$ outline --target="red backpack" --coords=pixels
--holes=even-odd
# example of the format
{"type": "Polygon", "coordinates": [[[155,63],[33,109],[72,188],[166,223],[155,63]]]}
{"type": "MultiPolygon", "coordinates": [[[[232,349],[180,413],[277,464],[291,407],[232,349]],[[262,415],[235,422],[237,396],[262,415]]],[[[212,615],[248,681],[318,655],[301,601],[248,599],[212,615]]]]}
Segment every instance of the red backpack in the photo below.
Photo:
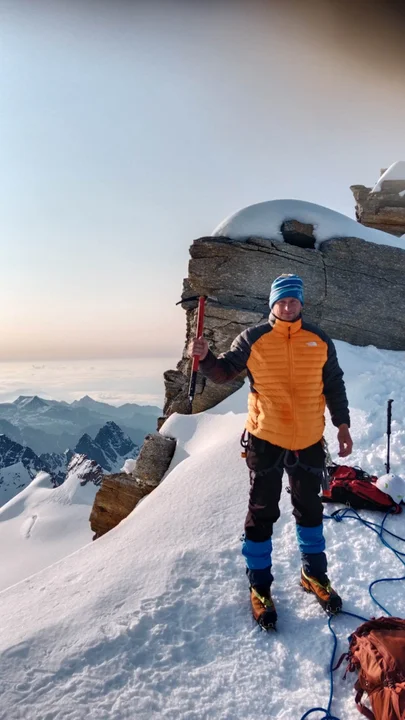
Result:
{"type": "Polygon", "coordinates": [[[405,720],[405,619],[393,617],[382,617],[362,623],[350,637],[349,653],[341,657],[338,666],[346,656],[348,663],[345,676],[349,672],[358,671],[358,678],[354,686],[357,693],[355,699],[359,712],[370,720],[405,720]],[[366,692],[373,711],[368,709],[362,702],[363,694],[366,692]]]}
{"type": "Polygon", "coordinates": [[[323,502],[335,502],[347,505],[357,510],[361,509],[378,510],[385,512],[390,511],[394,513],[400,513],[402,510],[401,506],[392,500],[390,496],[380,490],[375,484],[377,477],[369,475],[360,468],[346,466],[334,465],[327,468],[330,479],[330,486],[329,490],[324,490],[322,498],[323,502]]]}

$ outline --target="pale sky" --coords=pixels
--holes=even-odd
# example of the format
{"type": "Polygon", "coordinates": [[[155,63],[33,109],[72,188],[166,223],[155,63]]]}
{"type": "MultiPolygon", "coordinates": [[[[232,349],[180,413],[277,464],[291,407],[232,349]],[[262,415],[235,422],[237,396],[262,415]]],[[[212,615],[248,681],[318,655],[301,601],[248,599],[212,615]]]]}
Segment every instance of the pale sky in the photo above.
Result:
{"type": "Polygon", "coordinates": [[[45,360],[129,357],[180,357],[185,331],[184,311],[176,307],[187,271],[189,246],[194,238],[210,233],[223,218],[245,205],[275,198],[296,198],[322,204],[354,217],[354,202],[348,186],[359,183],[374,184],[381,168],[405,157],[405,90],[403,45],[398,45],[399,15],[390,25],[371,13],[369,23],[347,3],[330,0],[255,2],[131,2],[92,0],[0,0],[0,197],[1,207],[0,360],[45,360]]]}

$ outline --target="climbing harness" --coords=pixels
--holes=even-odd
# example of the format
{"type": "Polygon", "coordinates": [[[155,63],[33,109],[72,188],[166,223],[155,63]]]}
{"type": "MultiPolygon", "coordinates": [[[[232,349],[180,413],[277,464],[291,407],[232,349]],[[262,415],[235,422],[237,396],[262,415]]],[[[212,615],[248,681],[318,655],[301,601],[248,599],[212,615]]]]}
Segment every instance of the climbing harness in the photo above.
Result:
{"type": "MultiPolygon", "coordinates": [[[[282,450],[275,463],[269,467],[259,471],[255,471],[256,476],[276,470],[282,474],[285,468],[288,475],[293,474],[294,470],[299,467],[308,472],[314,474],[321,479],[322,489],[327,491],[329,488],[329,474],[325,463],[320,467],[314,467],[301,462],[299,454],[299,451],[288,450],[282,449],[282,450]]],[[[241,457],[246,459],[249,446],[249,434],[245,429],[242,434],[240,439],[240,443],[242,447],[241,457]]]]}

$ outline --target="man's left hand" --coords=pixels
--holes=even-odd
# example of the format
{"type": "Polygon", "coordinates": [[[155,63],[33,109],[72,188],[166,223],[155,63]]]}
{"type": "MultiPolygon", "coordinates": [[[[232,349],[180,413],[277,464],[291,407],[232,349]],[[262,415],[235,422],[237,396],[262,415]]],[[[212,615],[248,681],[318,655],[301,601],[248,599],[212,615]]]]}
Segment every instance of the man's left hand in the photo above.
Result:
{"type": "Polygon", "coordinates": [[[339,457],[346,457],[350,455],[352,451],[353,446],[353,442],[350,433],[349,428],[347,424],[343,424],[339,426],[337,437],[339,444],[339,457]]]}

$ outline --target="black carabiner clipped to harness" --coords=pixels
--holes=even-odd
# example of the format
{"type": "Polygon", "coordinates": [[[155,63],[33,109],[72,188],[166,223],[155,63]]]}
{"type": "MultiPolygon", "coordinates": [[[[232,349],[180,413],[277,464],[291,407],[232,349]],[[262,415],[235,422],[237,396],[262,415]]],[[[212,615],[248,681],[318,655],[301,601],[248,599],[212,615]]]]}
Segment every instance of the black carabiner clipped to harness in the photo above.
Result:
{"type": "Polygon", "coordinates": [[[246,459],[247,456],[248,440],[246,437],[246,429],[244,429],[240,439],[240,444],[242,448],[241,455],[242,458],[246,459]]]}

